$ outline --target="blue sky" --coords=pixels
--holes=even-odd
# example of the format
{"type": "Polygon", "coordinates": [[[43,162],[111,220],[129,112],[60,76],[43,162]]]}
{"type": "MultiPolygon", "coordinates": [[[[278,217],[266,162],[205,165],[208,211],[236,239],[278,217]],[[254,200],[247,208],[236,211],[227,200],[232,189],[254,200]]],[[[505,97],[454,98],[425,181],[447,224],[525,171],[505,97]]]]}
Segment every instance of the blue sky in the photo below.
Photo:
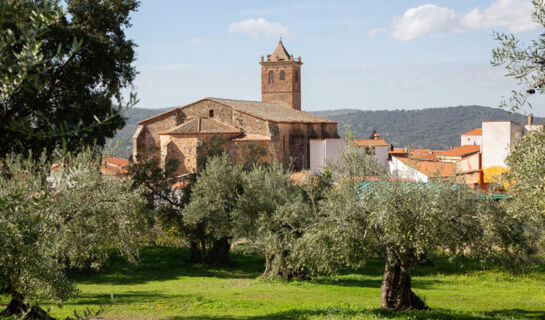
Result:
{"type": "MultiPolygon", "coordinates": [[[[273,52],[280,36],[291,55],[302,57],[302,104],[305,111],[347,108],[371,110],[388,109],[408,109],[476,104],[495,107],[515,86],[514,80],[503,76],[504,70],[490,66],[491,50],[498,45],[492,38],[492,31],[512,32],[527,43],[541,32],[530,18],[530,0],[457,1],[409,1],[405,0],[371,1],[249,1],[211,1],[143,0],[138,12],[132,15],[133,26],[126,33],[138,44],[136,66],[140,73],[134,83],[140,102],[138,107],[157,108],[183,105],[207,96],[238,99],[261,100],[259,57],[273,52]]],[[[545,115],[545,98],[533,98],[534,114],[545,115]]]]}

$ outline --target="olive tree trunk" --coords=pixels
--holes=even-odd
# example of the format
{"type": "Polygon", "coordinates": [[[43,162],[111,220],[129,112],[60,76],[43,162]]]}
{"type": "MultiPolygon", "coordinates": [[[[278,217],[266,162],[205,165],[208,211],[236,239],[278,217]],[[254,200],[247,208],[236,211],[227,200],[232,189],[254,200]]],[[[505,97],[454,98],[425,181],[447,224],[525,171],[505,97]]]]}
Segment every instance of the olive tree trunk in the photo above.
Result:
{"type": "Polygon", "coordinates": [[[24,302],[24,297],[20,294],[10,285],[11,300],[6,308],[0,312],[0,316],[10,316],[15,315],[20,316],[25,315],[24,319],[49,320],[55,320],[51,317],[42,309],[37,305],[32,306],[24,302]]]}
{"type": "Polygon", "coordinates": [[[403,263],[402,262],[391,249],[387,249],[386,260],[383,278],[381,288],[382,307],[386,309],[396,311],[412,309],[417,310],[428,309],[424,301],[417,296],[411,289],[411,283],[410,266],[403,263]]]}
{"type": "Polygon", "coordinates": [[[288,251],[284,251],[283,255],[276,255],[268,253],[265,253],[265,270],[261,277],[267,277],[274,278],[278,277],[286,279],[301,280],[310,280],[310,277],[301,270],[291,268],[287,265],[286,261],[286,257],[289,253],[288,251]]]}
{"type": "Polygon", "coordinates": [[[201,250],[198,243],[194,241],[191,241],[190,244],[190,256],[187,262],[192,263],[201,263],[202,261],[202,257],[201,250]]]}
{"type": "Polygon", "coordinates": [[[218,266],[233,266],[234,264],[230,258],[229,254],[230,250],[230,242],[228,237],[224,237],[214,241],[212,247],[209,251],[204,261],[206,264],[218,266]]]}

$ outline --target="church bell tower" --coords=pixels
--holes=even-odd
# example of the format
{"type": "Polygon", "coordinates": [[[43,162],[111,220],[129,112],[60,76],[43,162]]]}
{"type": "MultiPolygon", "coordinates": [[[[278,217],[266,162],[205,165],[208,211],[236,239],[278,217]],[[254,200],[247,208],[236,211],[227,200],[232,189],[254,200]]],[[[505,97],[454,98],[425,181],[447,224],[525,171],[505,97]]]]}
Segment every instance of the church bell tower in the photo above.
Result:
{"type": "Polygon", "coordinates": [[[289,54],[283,45],[281,39],[273,53],[267,56],[266,61],[262,55],[260,63],[262,67],[261,73],[262,89],[262,102],[272,102],[277,103],[285,107],[294,109],[301,110],[301,76],[300,69],[302,64],[300,56],[295,62],[292,55],[289,54]]]}

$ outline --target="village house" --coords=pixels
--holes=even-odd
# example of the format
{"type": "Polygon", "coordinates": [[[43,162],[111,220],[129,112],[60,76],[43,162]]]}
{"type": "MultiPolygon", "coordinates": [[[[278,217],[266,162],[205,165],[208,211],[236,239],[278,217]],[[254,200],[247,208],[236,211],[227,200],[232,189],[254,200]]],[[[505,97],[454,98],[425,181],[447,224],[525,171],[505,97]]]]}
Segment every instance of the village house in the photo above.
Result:
{"type": "Polygon", "coordinates": [[[133,137],[133,158],[137,161],[143,157],[156,156],[164,166],[170,159],[178,162],[178,176],[199,171],[199,159],[206,150],[208,143],[215,137],[224,142],[223,146],[236,164],[244,163],[251,151],[262,150],[258,155],[261,161],[277,160],[286,165],[291,165],[296,170],[308,169],[310,165],[310,141],[314,139],[339,138],[337,131],[337,123],[301,110],[301,58],[295,59],[287,51],[280,40],[273,53],[261,58],[262,101],[254,101],[212,98],[205,98],[139,122],[138,127],[133,137]]]}
{"type": "Polygon", "coordinates": [[[460,135],[461,146],[447,150],[439,150],[417,149],[410,150],[397,148],[391,153],[390,170],[392,176],[424,182],[451,177],[456,178],[471,186],[486,189],[489,183],[495,181],[500,174],[508,170],[505,161],[511,147],[517,140],[535,130],[541,129],[543,125],[533,125],[533,116],[529,114],[527,126],[513,121],[482,121],[482,128],[476,128],[460,135]]]}
{"type": "MultiPolygon", "coordinates": [[[[310,141],[310,166],[311,174],[318,174],[322,173],[328,161],[332,161],[338,159],[343,149],[345,149],[347,145],[344,139],[314,139],[310,141]]],[[[354,139],[352,142],[354,146],[367,149],[369,153],[373,154],[382,168],[388,169],[389,165],[389,154],[390,146],[386,141],[382,139],[379,133],[374,133],[372,139],[354,139]]]]}

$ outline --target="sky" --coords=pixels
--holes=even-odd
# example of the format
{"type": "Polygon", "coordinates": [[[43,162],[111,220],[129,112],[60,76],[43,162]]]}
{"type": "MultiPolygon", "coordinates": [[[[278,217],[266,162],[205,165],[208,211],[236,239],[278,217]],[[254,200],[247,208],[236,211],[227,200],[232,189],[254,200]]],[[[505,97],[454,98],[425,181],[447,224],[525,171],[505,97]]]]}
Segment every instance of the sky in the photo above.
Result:
{"type": "MultiPolygon", "coordinates": [[[[499,106],[502,96],[509,96],[517,82],[505,76],[505,69],[490,66],[491,51],[500,44],[492,36],[493,31],[513,33],[526,44],[543,32],[531,19],[531,0],[427,0],[391,0],[281,1],[232,0],[228,1],[142,0],[140,7],[132,16],[132,25],[125,33],[138,44],[136,66],[139,73],[134,83],[134,89],[140,101],[137,108],[162,108],[184,105],[206,97],[261,100],[260,57],[272,53],[280,37],[289,53],[302,58],[302,109],[308,111],[353,108],[367,110],[415,109],[464,105],[499,106]]],[[[533,110],[523,110],[545,117],[545,97],[532,97],[533,110]]]]}

